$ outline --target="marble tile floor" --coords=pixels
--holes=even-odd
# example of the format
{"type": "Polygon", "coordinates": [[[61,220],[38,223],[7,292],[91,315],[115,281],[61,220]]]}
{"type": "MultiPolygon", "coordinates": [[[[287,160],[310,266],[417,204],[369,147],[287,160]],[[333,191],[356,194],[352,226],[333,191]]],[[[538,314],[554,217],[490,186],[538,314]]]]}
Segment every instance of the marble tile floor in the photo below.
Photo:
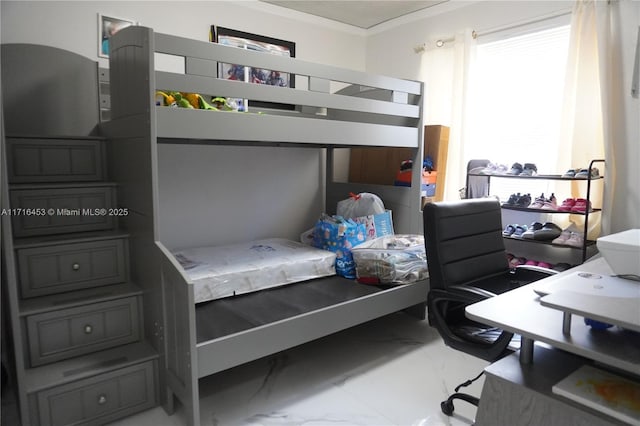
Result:
{"type": "MultiPolygon", "coordinates": [[[[242,366],[237,367],[200,380],[200,399],[202,426],[344,426],[348,425],[381,426],[460,426],[473,424],[476,408],[462,401],[455,402],[455,415],[449,418],[440,412],[440,404],[460,382],[475,377],[488,363],[446,347],[436,331],[425,322],[402,313],[397,313],[242,366]]],[[[184,426],[187,420],[180,405],[175,413],[169,417],[160,406],[113,423],[112,426],[184,426]]],[[[479,396],[483,382],[482,378],[462,391],[479,396]]]]}

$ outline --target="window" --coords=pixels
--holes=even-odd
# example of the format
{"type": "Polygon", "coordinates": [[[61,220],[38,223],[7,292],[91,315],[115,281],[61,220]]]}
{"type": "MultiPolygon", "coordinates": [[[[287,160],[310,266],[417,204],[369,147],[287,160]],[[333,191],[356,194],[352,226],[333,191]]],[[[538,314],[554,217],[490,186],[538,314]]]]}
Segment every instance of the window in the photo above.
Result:
{"type": "MultiPolygon", "coordinates": [[[[556,163],[557,149],[560,139],[560,127],[570,29],[568,25],[484,43],[481,36],[477,46],[476,56],[470,76],[469,104],[466,140],[463,149],[464,159],[487,159],[495,163],[505,164],[510,168],[514,162],[535,164],[539,174],[559,174],[556,163]]],[[[512,193],[537,191],[532,197],[539,195],[542,181],[536,181],[528,190],[525,180],[491,179],[491,194],[499,196],[504,203],[512,193]]],[[[554,190],[550,185],[547,195],[554,190]]]]}

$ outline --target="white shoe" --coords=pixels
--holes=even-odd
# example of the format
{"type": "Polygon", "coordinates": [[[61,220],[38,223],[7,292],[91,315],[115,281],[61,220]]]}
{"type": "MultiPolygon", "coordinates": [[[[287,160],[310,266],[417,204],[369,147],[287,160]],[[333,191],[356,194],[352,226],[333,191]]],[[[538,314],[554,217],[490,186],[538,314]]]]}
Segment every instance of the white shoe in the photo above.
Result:
{"type": "Polygon", "coordinates": [[[567,230],[564,230],[558,237],[551,241],[553,245],[554,244],[565,245],[567,240],[571,237],[572,232],[567,230]]]}
{"type": "Polygon", "coordinates": [[[573,247],[582,248],[584,244],[584,239],[581,233],[573,232],[571,232],[571,234],[569,238],[564,242],[564,245],[573,246],[573,247]]]}

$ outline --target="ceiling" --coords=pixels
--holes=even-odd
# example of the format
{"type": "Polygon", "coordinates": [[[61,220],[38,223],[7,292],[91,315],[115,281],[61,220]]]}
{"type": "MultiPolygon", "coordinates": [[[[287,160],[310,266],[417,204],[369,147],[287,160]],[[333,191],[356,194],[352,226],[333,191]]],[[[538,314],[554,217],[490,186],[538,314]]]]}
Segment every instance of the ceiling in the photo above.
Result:
{"type": "Polygon", "coordinates": [[[363,0],[353,0],[349,1],[335,0],[324,1],[306,0],[281,1],[276,0],[260,0],[267,3],[343,23],[364,29],[368,29],[385,22],[443,3],[450,0],[431,0],[427,1],[409,0],[375,0],[371,1],[363,0]]]}

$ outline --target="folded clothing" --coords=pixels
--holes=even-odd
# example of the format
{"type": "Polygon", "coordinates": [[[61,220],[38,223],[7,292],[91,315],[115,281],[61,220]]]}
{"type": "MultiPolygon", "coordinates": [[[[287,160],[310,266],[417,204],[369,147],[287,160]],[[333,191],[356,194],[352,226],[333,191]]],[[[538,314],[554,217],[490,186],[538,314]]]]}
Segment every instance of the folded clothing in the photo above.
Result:
{"type": "Polygon", "coordinates": [[[186,274],[193,283],[196,303],[236,295],[327,276],[335,275],[335,253],[315,248],[302,243],[279,238],[272,238],[231,245],[188,248],[171,251],[184,269],[186,274]]]}

